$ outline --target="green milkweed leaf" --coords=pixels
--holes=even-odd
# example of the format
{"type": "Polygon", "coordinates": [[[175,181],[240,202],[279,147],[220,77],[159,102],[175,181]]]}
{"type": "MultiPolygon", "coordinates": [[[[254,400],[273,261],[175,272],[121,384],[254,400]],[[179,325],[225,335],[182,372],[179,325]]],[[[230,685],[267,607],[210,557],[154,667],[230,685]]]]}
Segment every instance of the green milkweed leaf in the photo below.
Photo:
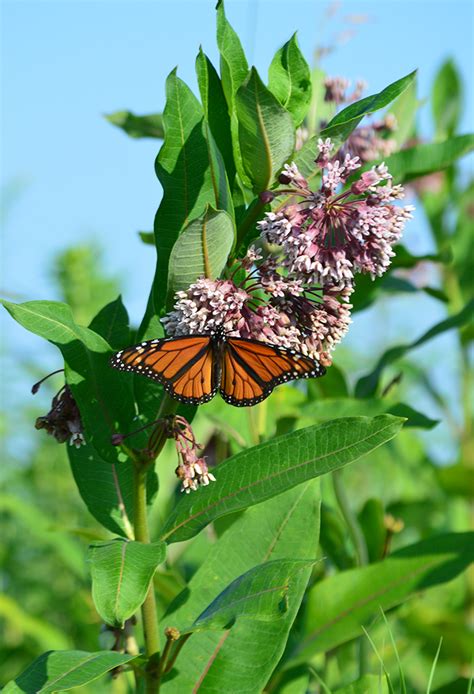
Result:
{"type": "MultiPolygon", "coordinates": [[[[204,561],[183,592],[171,606],[162,620],[164,624],[184,628],[192,622],[233,580],[261,563],[295,557],[312,562],[316,554],[319,530],[319,480],[313,480],[253,507],[240,516],[210,549],[204,561]]],[[[301,569],[290,583],[287,594],[287,610],[277,619],[266,621],[238,618],[232,629],[221,632],[204,631],[195,633],[185,645],[180,657],[187,667],[181,667],[179,659],[174,677],[163,685],[164,694],[178,694],[198,688],[203,694],[224,691],[230,680],[235,691],[262,691],[281,656],[306,587],[311,569],[301,569]]]]}
{"type": "Polygon", "coordinates": [[[255,68],[252,68],[247,78],[237,92],[236,101],[236,106],[239,125],[239,139],[243,165],[256,193],[262,192],[272,184],[278,172],[293,152],[295,139],[292,118],[262,82],[255,68]]]}
{"type": "MultiPolygon", "coordinates": [[[[93,516],[108,529],[121,535],[131,536],[131,526],[129,518],[133,505],[133,471],[131,462],[120,459],[118,449],[111,444],[111,436],[117,428],[123,432],[129,431],[136,415],[130,379],[108,366],[112,349],[104,338],[90,329],[76,324],[68,306],[59,302],[33,301],[20,304],[3,302],[9,312],[23,327],[55,344],[60,350],[65,361],[66,379],[80,412],[84,428],[85,444],[79,448],[68,447],[68,453],[74,477],[82,497],[93,516]]],[[[157,474],[153,473],[147,477],[149,498],[157,491],[157,474]]]]}
{"type": "Polygon", "coordinates": [[[109,443],[116,423],[120,426],[127,426],[135,416],[130,389],[123,379],[117,378],[118,374],[111,369],[108,364],[112,348],[101,336],[90,329],[78,325],[74,320],[69,306],[63,303],[47,301],[33,301],[20,304],[15,304],[4,301],[3,304],[15,320],[28,330],[50,341],[60,349],[66,365],[66,378],[78,405],[87,435],[87,442],[93,446],[106,461],[117,462],[117,450],[109,443]]]}
{"type": "Polygon", "coordinates": [[[156,173],[163,187],[163,197],[155,218],[154,231],[158,257],[152,295],[152,302],[141,330],[142,335],[153,313],[160,315],[165,307],[170,253],[180,233],[192,220],[201,215],[207,204],[211,204],[218,209],[228,197],[226,192],[227,182],[224,172],[224,166],[220,164],[221,156],[208,134],[201,105],[186,84],[178,77],[174,69],[167,79],[166,88],[167,99],[163,115],[165,138],[156,161],[156,173]]]}
{"type": "Polygon", "coordinates": [[[339,468],[361,457],[394,437],[400,429],[404,420],[390,415],[383,415],[372,419],[363,417],[345,418],[300,430],[274,439],[239,453],[217,466],[214,471],[218,481],[195,494],[182,497],[169,516],[161,532],[161,538],[171,543],[192,537],[215,518],[252,505],[277,495],[291,487],[318,476],[339,468]]]}
{"type": "Polygon", "coordinates": [[[209,59],[200,48],[196,61],[196,72],[204,114],[215,142],[223,158],[230,186],[233,190],[236,170],[233,154],[232,144],[231,121],[222,83],[216,70],[209,59]]]}
{"type": "Polygon", "coordinates": [[[269,621],[280,617],[286,613],[289,607],[287,595],[289,591],[291,582],[298,573],[304,569],[308,569],[313,565],[314,561],[279,559],[256,566],[232,581],[211,603],[196,619],[190,627],[181,629],[181,633],[186,633],[207,630],[218,630],[231,628],[238,619],[254,619],[258,621],[269,621]]]}
{"type": "Polygon", "coordinates": [[[268,88],[277,98],[280,103],[292,116],[295,127],[299,126],[307,114],[311,100],[312,87],[311,82],[311,75],[309,67],[299,48],[295,33],[288,42],[277,51],[269,67],[269,79],[268,88]]]}
{"type": "Polygon", "coordinates": [[[427,174],[443,170],[454,164],[456,160],[466,155],[474,149],[474,134],[466,134],[453,137],[441,143],[423,144],[394,153],[384,160],[396,183],[402,183],[427,174]]]}
{"type": "Polygon", "coordinates": [[[417,592],[448,581],[463,571],[474,559],[474,533],[450,533],[428,539],[396,551],[383,561],[368,566],[351,569],[327,578],[314,586],[309,592],[307,609],[304,616],[304,632],[301,640],[290,655],[288,665],[305,661],[317,653],[324,652],[346,642],[362,633],[362,625],[375,615],[380,614],[380,608],[386,610],[401,604],[417,592]]]}
{"type": "Polygon", "coordinates": [[[125,620],[131,617],[139,608],[145,599],[150,584],[157,566],[164,561],[167,546],[162,542],[148,544],[122,539],[113,540],[94,543],[89,547],[89,557],[92,579],[92,594],[97,611],[106,624],[122,628],[125,620]]]}
{"type": "Polygon", "coordinates": [[[347,139],[351,133],[357,126],[364,116],[368,115],[388,105],[408,88],[415,78],[416,74],[416,70],[391,84],[378,93],[364,98],[346,107],[336,115],[320,133],[321,138],[331,138],[336,146],[340,145],[343,141],[347,139]]]}
{"type": "Polygon", "coordinates": [[[49,651],[38,658],[20,675],[13,681],[7,684],[3,690],[4,694],[52,694],[59,691],[64,691],[87,684],[95,680],[115,668],[135,660],[137,656],[105,651],[92,653],[83,651],[69,650],[71,651],[49,651]]]}
{"type": "MultiPolygon", "coordinates": [[[[239,142],[238,124],[235,99],[238,90],[246,78],[248,71],[248,64],[239,37],[226,18],[223,0],[219,0],[216,6],[217,14],[217,43],[220,55],[220,67],[222,87],[227,102],[228,112],[230,116],[230,124],[234,163],[239,176],[245,185],[249,184],[243,165],[239,142]]],[[[239,187],[238,182],[232,180],[232,189],[235,194],[239,187]]],[[[228,169],[229,175],[231,181],[231,170],[228,169]]]]}
{"type": "Polygon", "coordinates": [[[187,289],[199,276],[213,279],[218,278],[225,266],[234,241],[234,227],[231,217],[223,210],[219,211],[207,206],[202,216],[190,222],[180,235],[172,249],[170,256],[170,269],[168,279],[168,295],[170,301],[173,297],[176,291],[187,289]]]}
{"type": "Polygon", "coordinates": [[[116,300],[111,302],[101,309],[91,322],[89,328],[98,334],[102,336],[113,349],[119,349],[130,342],[130,331],[128,314],[120,295],[116,300]]]}

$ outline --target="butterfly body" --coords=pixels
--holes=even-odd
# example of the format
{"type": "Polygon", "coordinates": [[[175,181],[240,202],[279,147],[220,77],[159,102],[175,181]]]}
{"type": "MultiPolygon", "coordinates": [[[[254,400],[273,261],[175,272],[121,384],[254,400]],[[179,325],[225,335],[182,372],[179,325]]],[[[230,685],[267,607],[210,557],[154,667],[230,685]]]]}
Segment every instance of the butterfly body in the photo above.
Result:
{"type": "Polygon", "coordinates": [[[252,406],[268,397],[275,386],[293,379],[324,376],[325,370],[318,362],[294,350],[279,347],[260,341],[230,336],[220,327],[214,333],[200,334],[151,340],[122,350],[112,357],[111,364],[114,368],[141,374],[161,383],[172,397],[184,403],[198,405],[209,401],[219,392],[226,402],[235,406],[252,406]]]}

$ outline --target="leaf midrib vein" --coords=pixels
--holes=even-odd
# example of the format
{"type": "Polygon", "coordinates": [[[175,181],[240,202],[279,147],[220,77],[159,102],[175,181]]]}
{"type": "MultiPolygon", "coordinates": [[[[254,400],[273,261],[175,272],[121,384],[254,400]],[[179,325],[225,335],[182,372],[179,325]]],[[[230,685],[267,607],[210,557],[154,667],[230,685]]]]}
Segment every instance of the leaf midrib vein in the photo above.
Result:
{"type": "Polygon", "coordinates": [[[124,541],[121,551],[121,561],[117,586],[114,607],[114,616],[117,616],[118,605],[121,593],[122,584],[124,572],[125,561],[125,557],[128,544],[128,541],[124,541]]]}
{"type": "MultiPolygon", "coordinates": [[[[266,483],[270,480],[289,473],[299,468],[325,459],[331,456],[336,455],[351,448],[361,444],[380,434],[387,429],[394,425],[391,423],[381,429],[347,446],[332,451],[323,455],[314,457],[310,460],[306,460],[291,467],[276,472],[264,478],[261,478],[248,484],[221,498],[192,515],[189,516],[161,537],[162,540],[166,540],[171,535],[189,522],[197,518],[213,508],[219,505],[241,493],[255,486],[266,483]]],[[[379,445],[386,442],[381,442],[379,445]]],[[[320,475],[326,473],[322,472],[320,475]]]]}

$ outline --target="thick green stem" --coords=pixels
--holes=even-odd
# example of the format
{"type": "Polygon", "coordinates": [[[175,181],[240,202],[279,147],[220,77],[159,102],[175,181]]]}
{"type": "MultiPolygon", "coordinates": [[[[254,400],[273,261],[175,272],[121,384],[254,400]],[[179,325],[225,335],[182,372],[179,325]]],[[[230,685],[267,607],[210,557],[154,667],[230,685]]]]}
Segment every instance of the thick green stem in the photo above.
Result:
{"type": "MultiPolygon", "coordinates": [[[[355,551],[357,560],[359,566],[363,566],[368,564],[369,560],[366,542],[358,521],[350,506],[343,483],[342,474],[342,470],[337,470],[332,473],[334,491],[339,507],[347,525],[355,551]]],[[[359,640],[359,675],[360,677],[367,673],[369,668],[368,662],[369,652],[369,645],[364,635],[359,640]]]]}
{"type": "MultiPolygon", "coordinates": [[[[134,534],[135,540],[144,543],[150,543],[150,535],[148,526],[146,493],[148,471],[160,453],[167,439],[166,426],[164,422],[153,437],[153,442],[147,456],[143,457],[135,452],[131,451],[134,467],[134,534]]],[[[145,694],[156,694],[159,690],[160,670],[159,659],[160,643],[158,622],[154,587],[152,581],[141,609],[144,635],[145,651],[148,661],[145,671],[145,694]]],[[[156,418],[163,418],[176,412],[177,402],[165,395],[156,418]]]]}
{"type": "MultiPolygon", "coordinates": [[[[158,681],[154,665],[160,646],[156,605],[153,583],[151,583],[146,597],[141,609],[145,644],[145,653],[149,659],[145,675],[145,690],[147,694],[153,694],[158,691],[158,681]]],[[[135,540],[144,543],[150,543],[146,505],[146,494],[147,466],[136,461],[135,465],[134,504],[134,520],[135,540]]]]}

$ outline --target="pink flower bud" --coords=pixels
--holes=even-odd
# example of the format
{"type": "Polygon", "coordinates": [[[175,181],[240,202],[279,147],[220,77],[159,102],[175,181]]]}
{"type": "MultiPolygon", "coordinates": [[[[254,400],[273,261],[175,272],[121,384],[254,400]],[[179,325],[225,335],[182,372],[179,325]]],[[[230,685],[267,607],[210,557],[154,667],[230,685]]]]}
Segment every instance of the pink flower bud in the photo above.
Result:
{"type": "Polygon", "coordinates": [[[382,178],[377,174],[375,170],[363,172],[359,180],[352,184],[351,188],[351,192],[355,195],[359,195],[365,192],[372,186],[377,184],[382,178]]]}
{"type": "Polygon", "coordinates": [[[259,198],[262,203],[267,204],[273,201],[273,200],[275,196],[273,192],[267,190],[260,193],[259,198]]]}

